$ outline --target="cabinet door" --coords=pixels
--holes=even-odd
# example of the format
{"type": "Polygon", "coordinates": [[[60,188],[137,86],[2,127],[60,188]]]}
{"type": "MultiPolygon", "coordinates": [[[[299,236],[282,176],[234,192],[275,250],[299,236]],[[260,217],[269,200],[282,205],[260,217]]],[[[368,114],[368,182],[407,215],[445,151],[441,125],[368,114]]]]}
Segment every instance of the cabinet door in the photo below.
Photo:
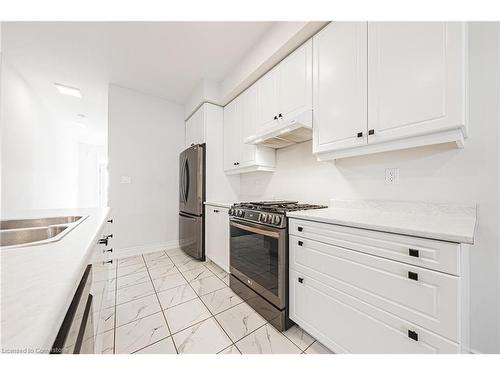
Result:
{"type": "Polygon", "coordinates": [[[309,40],[280,63],[278,68],[279,72],[279,87],[278,91],[279,105],[279,113],[283,117],[279,117],[279,121],[285,121],[298,115],[307,110],[312,110],[312,40],[309,40]]]}
{"type": "Polygon", "coordinates": [[[374,129],[374,134],[369,137],[369,143],[380,142],[444,130],[465,124],[464,116],[465,80],[464,71],[465,25],[461,23],[429,22],[376,22],[368,24],[368,129],[374,129]]]}
{"type": "Polygon", "coordinates": [[[240,122],[241,129],[240,142],[240,146],[238,147],[239,155],[238,159],[240,163],[239,167],[252,165],[255,161],[256,146],[245,144],[245,139],[250,136],[254,135],[258,126],[259,96],[259,89],[257,85],[253,85],[242,94],[241,95],[241,111],[240,122]]]}
{"type": "Polygon", "coordinates": [[[403,353],[422,354],[445,353],[458,353],[460,348],[456,343],[389,313],[383,311],[326,285],[293,269],[290,269],[289,293],[290,303],[290,318],[332,350],[339,353],[374,353],[403,353]]]}
{"type": "Polygon", "coordinates": [[[189,147],[195,144],[200,144],[205,142],[204,125],[204,117],[203,108],[199,108],[186,122],[186,147],[189,147]]]}
{"type": "Polygon", "coordinates": [[[238,148],[240,142],[240,131],[241,123],[238,123],[238,117],[240,102],[238,97],[224,107],[224,122],[223,126],[224,130],[224,171],[235,169],[237,168],[238,148]]]}
{"type": "Polygon", "coordinates": [[[279,73],[279,65],[265,75],[257,82],[259,93],[259,107],[258,132],[263,131],[277,124],[277,117],[279,110],[278,95],[279,73]]]}
{"type": "Polygon", "coordinates": [[[206,213],[206,256],[211,260],[222,268],[227,272],[229,272],[229,219],[228,210],[229,209],[215,206],[207,206],[206,213]]]}
{"type": "Polygon", "coordinates": [[[205,247],[206,257],[213,260],[217,245],[217,236],[218,218],[217,207],[213,206],[206,206],[205,209],[205,247]]]}
{"type": "Polygon", "coordinates": [[[367,142],[366,138],[367,122],[366,116],[367,110],[367,26],[366,22],[333,22],[313,37],[313,153],[329,151],[365,145],[367,142]]]}

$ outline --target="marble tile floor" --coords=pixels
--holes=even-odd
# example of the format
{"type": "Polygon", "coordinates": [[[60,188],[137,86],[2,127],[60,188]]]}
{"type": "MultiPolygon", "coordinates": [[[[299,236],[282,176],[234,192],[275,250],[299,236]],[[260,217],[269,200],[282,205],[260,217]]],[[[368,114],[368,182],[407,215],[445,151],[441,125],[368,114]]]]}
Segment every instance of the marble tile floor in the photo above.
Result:
{"type": "Polygon", "coordinates": [[[116,260],[116,268],[113,274],[115,280],[110,280],[111,289],[102,307],[106,310],[106,319],[103,336],[103,354],[175,354],[192,353],[215,354],[325,354],[331,352],[296,325],[284,333],[278,331],[266,321],[228,287],[229,281],[228,274],[214,263],[197,261],[184,254],[180,249],[173,249],[116,260]]]}

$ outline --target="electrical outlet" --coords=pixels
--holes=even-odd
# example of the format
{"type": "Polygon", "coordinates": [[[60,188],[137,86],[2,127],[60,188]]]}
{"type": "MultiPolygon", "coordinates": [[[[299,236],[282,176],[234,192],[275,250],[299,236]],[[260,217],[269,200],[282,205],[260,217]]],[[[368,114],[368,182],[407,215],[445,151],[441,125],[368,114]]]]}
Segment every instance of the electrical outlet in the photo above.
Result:
{"type": "Polygon", "coordinates": [[[389,169],[385,169],[385,180],[386,184],[399,184],[399,168],[387,168],[389,169]]]}

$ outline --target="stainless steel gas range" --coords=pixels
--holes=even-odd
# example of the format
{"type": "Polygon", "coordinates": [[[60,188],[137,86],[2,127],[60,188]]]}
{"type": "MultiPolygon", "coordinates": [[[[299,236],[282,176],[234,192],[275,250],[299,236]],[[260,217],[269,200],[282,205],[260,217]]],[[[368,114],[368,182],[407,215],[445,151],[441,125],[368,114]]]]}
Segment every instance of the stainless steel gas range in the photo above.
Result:
{"type": "Polygon", "coordinates": [[[288,224],[286,212],[311,209],[326,208],[325,206],[306,204],[300,204],[296,201],[269,201],[265,202],[250,202],[234,204],[229,211],[230,219],[230,288],[241,297],[261,315],[280,331],[286,330],[294,324],[288,318],[288,224]]]}

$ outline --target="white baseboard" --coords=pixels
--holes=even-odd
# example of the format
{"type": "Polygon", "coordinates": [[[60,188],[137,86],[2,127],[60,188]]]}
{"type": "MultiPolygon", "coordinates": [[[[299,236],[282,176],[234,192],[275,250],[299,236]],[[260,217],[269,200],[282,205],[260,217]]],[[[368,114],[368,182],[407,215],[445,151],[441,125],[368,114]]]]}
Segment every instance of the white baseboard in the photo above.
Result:
{"type": "Polygon", "coordinates": [[[115,251],[114,258],[119,259],[139,255],[146,253],[150,253],[158,251],[174,249],[179,247],[179,240],[171,241],[160,243],[144,245],[117,249],[115,251]]]}

